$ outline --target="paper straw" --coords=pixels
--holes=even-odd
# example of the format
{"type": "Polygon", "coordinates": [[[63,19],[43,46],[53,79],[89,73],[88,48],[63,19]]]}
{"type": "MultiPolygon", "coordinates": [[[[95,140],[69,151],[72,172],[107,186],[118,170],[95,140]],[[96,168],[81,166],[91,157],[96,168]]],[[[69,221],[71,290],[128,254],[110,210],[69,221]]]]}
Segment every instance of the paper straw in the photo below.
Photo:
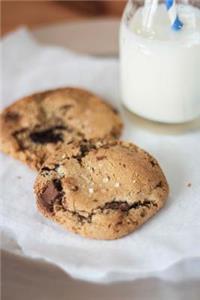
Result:
{"type": "Polygon", "coordinates": [[[179,18],[177,11],[176,2],[175,0],[165,0],[167,9],[168,10],[168,14],[170,19],[171,26],[173,30],[178,31],[183,27],[183,24],[179,18]]]}

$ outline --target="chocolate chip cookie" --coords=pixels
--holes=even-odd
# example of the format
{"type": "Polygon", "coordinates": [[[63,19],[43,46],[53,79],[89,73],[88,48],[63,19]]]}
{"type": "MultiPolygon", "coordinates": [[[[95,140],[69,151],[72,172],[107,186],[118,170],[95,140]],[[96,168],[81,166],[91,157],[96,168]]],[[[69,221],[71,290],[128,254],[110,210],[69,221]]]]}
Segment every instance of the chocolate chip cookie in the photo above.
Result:
{"type": "Polygon", "coordinates": [[[0,116],[0,126],[1,130],[0,137],[1,150],[6,153],[24,162],[32,168],[39,169],[47,157],[62,147],[63,144],[68,144],[76,141],[83,140],[108,139],[112,138],[116,139],[120,135],[122,127],[122,122],[116,110],[97,96],[85,90],[74,88],[64,88],[41,93],[38,93],[20,100],[16,102],[4,110],[0,116]]]}
{"type": "Polygon", "coordinates": [[[135,145],[129,143],[117,141],[111,142],[99,142],[95,143],[86,141],[82,141],[74,144],[67,145],[65,151],[63,149],[47,160],[41,169],[34,185],[38,210],[46,217],[58,223],[68,230],[86,237],[97,239],[117,239],[130,233],[144,223],[160,209],[164,204],[168,195],[168,185],[164,175],[156,160],[146,152],[135,145]]]}

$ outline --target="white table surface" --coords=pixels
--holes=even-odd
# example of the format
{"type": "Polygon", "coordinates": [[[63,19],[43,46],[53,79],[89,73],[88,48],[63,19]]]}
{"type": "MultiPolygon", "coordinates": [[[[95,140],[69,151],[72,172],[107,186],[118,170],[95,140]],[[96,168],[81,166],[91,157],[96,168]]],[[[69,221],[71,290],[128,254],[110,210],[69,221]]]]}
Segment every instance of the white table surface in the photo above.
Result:
{"type": "MultiPolygon", "coordinates": [[[[106,285],[98,284],[93,284],[73,279],[57,267],[46,263],[18,256],[2,251],[2,300],[10,300],[14,299],[27,300],[46,300],[44,299],[53,300],[57,299],[62,300],[113,300],[130,300],[134,299],[139,300],[193,300],[198,300],[200,295],[200,284],[199,280],[185,280],[177,283],[173,283],[156,278],[150,278],[138,280],[131,282],[126,282],[106,285]]],[[[184,267],[182,263],[172,268],[170,272],[178,268],[183,269],[184,267]]],[[[193,264],[194,266],[196,262],[194,259],[193,264]]]]}

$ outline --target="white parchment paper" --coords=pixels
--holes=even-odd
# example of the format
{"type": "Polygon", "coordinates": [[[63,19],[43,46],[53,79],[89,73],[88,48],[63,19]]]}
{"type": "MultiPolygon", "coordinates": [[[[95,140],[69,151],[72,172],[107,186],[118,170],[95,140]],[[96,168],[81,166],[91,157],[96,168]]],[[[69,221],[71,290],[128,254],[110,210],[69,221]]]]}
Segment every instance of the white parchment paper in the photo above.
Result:
{"type": "MultiPolygon", "coordinates": [[[[153,218],[134,233],[124,238],[114,241],[101,241],[89,240],[65,231],[55,224],[47,220],[37,212],[32,188],[36,174],[21,163],[1,153],[0,181],[1,187],[1,195],[0,224],[3,235],[12,238],[21,250],[24,255],[34,258],[39,258],[54,263],[73,276],[87,280],[105,282],[119,280],[137,279],[164,270],[175,263],[190,258],[200,258],[200,132],[197,130],[177,135],[164,135],[148,131],[128,120],[122,111],[125,125],[123,138],[136,143],[147,150],[158,159],[165,173],[170,185],[171,191],[170,197],[165,207],[153,218]],[[191,182],[191,187],[186,186],[191,182]]],[[[38,44],[27,30],[22,29],[4,38],[1,42],[2,86],[2,97],[1,106],[4,107],[21,97],[38,91],[65,86],[78,86],[89,89],[108,99],[112,104],[120,109],[119,72],[118,59],[93,58],[76,54],[61,48],[53,47],[45,47],[38,44]]],[[[5,244],[9,251],[15,250],[7,243],[5,244]]],[[[200,277],[200,271],[195,273],[200,277]]]]}

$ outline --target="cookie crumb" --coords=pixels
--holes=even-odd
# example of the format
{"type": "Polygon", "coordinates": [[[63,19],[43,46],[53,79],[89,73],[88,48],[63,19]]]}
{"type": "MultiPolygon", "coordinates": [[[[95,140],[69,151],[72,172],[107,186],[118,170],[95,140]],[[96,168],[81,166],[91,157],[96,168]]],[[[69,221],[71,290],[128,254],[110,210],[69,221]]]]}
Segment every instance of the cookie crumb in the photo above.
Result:
{"type": "Polygon", "coordinates": [[[187,185],[187,187],[191,187],[193,185],[189,182],[187,185]]]}
{"type": "Polygon", "coordinates": [[[118,188],[120,184],[118,183],[120,182],[116,182],[114,186],[117,188],[117,186],[118,188]]]}

